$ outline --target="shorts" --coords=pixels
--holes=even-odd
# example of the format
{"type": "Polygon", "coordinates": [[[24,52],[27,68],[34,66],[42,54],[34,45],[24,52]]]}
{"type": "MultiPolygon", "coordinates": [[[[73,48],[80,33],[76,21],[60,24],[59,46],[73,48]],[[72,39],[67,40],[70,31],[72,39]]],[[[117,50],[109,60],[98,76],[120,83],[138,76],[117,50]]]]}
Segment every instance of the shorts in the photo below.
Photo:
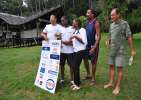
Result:
{"type": "Polygon", "coordinates": [[[96,64],[98,59],[99,50],[99,46],[94,50],[96,51],[92,54],[89,53],[89,50],[91,49],[88,49],[84,50],[83,57],[83,59],[87,59],[91,60],[92,65],[93,64],[96,64]]]}
{"type": "Polygon", "coordinates": [[[117,67],[122,67],[126,65],[127,64],[126,61],[127,63],[125,55],[117,55],[115,56],[109,56],[109,61],[107,62],[111,65],[115,65],[117,67]]]}

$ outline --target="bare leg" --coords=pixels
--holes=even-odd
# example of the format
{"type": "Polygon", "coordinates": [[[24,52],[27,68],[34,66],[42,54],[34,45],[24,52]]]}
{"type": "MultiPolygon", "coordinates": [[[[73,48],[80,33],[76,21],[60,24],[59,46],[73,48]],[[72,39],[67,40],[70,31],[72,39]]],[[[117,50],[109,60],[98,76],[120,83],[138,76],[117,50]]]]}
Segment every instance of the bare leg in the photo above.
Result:
{"type": "Polygon", "coordinates": [[[92,64],[92,77],[91,84],[89,85],[93,86],[91,85],[95,85],[95,83],[96,77],[95,79],[96,75],[96,64],[92,64]]]}
{"type": "Polygon", "coordinates": [[[113,94],[117,95],[120,91],[120,88],[121,82],[123,78],[123,68],[122,67],[118,67],[118,78],[115,85],[115,89],[113,90],[113,94]]]}
{"type": "Polygon", "coordinates": [[[96,69],[96,64],[92,64],[92,81],[95,81],[95,77],[96,69]]]}
{"type": "Polygon", "coordinates": [[[114,65],[110,65],[109,74],[109,83],[103,86],[105,87],[103,88],[107,88],[113,86],[114,77],[115,73],[115,66],[114,65]]]}
{"type": "Polygon", "coordinates": [[[83,59],[84,65],[87,72],[87,74],[86,78],[89,78],[90,76],[90,72],[88,59],[83,59]]]}

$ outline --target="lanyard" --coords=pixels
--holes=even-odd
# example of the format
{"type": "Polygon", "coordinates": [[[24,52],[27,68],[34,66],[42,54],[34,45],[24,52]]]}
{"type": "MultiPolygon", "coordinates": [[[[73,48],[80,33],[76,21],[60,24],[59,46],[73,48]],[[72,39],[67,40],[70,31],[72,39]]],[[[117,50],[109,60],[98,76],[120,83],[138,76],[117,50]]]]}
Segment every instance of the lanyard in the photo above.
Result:
{"type": "Polygon", "coordinates": [[[80,34],[79,30],[75,30],[75,31],[73,34],[80,34]],[[76,32],[77,31],[77,33],[76,32]]]}

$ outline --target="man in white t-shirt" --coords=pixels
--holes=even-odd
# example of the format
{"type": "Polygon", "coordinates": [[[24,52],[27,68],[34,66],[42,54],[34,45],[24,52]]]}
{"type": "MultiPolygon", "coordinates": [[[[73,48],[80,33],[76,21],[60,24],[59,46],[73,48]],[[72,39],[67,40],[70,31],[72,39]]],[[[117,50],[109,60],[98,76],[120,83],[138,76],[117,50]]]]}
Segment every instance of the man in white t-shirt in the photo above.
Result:
{"type": "Polygon", "coordinates": [[[66,60],[67,60],[67,62],[70,68],[70,72],[71,84],[74,84],[73,79],[73,73],[72,68],[73,60],[72,62],[73,58],[73,49],[72,42],[70,40],[71,36],[72,37],[74,30],[72,26],[68,26],[68,20],[66,16],[62,16],[61,20],[62,28],[62,40],[61,38],[62,42],[61,53],[60,64],[61,74],[61,78],[60,83],[64,83],[64,72],[65,68],[64,68],[66,60]]]}
{"type": "Polygon", "coordinates": [[[41,34],[41,35],[44,39],[45,41],[56,40],[57,40],[56,33],[61,33],[61,25],[57,24],[57,17],[55,15],[51,15],[50,18],[50,22],[51,24],[46,25],[46,26],[41,34]]]}

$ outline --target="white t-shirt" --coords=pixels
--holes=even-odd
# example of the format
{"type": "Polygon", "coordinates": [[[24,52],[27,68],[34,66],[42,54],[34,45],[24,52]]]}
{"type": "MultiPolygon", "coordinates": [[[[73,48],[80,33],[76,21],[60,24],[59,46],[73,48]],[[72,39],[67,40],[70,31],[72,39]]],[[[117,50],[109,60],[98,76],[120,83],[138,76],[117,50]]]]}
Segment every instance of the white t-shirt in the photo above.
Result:
{"type": "Polygon", "coordinates": [[[76,35],[80,37],[84,43],[84,44],[77,40],[76,38],[72,39],[73,44],[74,52],[79,52],[77,51],[85,50],[86,49],[87,41],[86,30],[84,28],[80,28],[78,31],[77,29],[73,35],[76,35]]]}
{"type": "MultiPolygon", "coordinates": [[[[72,26],[67,27],[63,27],[62,25],[62,41],[69,41],[75,31],[72,26]]],[[[73,46],[70,45],[66,45],[62,43],[61,52],[61,53],[65,53],[70,54],[68,53],[73,53],[73,46]]]]}
{"type": "Polygon", "coordinates": [[[57,24],[55,25],[50,24],[46,25],[46,26],[43,31],[43,33],[46,33],[49,40],[49,41],[52,40],[56,40],[57,39],[55,35],[55,33],[60,32],[61,34],[61,27],[62,29],[61,25],[57,24]]]}

